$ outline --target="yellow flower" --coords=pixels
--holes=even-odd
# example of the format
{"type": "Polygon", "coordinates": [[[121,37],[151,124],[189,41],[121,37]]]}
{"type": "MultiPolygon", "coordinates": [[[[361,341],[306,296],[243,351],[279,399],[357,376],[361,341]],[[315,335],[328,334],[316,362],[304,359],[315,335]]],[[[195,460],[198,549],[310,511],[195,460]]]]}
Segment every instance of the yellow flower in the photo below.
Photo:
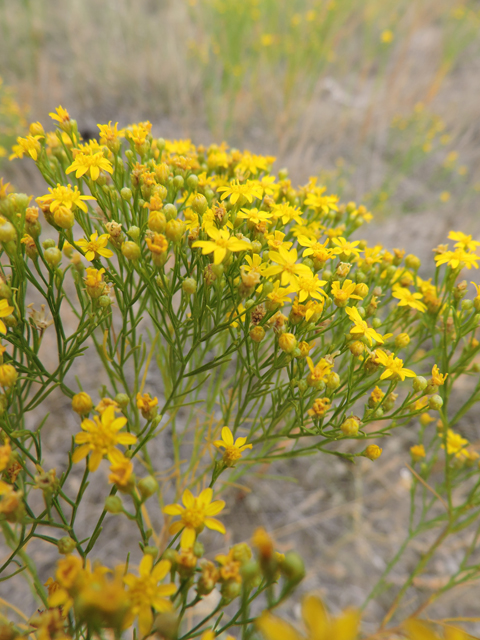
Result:
{"type": "Polygon", "coordinates": [[[111,150],[117,150],[118,144],[118,139],[125,136],[125,132],[122,128],[120,131],[117,129],[118,123],[117,121],[114,126],[111,125],[111,121],[108,122],[110,123],[101,125],[96,124],[100,131],[100,140],[101,144],[105,145],[111,150]]]}
{"type": "Polygon", "coordinates": [[[0,446],[0,472],[4,471],[7,467],[9,463],[12,451],[9,442],[8,437],[2,446],[0,446]]]}
{"type": "Polygon", "coordinates": [[[316,386],[319,382],[324,381],[332,369],[333,365],[325,360],[327,359],[322,358],[317,365],[314,365],[312,360],[308,355],[306,359],[310,372],[310,373],[307,377],[307,384],[310,386],[316,386]]]}
{"type": "Polygon", "coordinates": [[[225,503],[222,499],[212,502],[213,492],[211,488],[207,488],[202,491],[198,497],[194,497],[192,493],[186,488],[182,496],[182,501],[185,506],[177,504],[166,505],[163,510],[167,515],[180,516],[181,520],[172,524],[169,529],[170,534],[174,535],[183,530],[180,542],[181,549],[187,549],[193,547],[197,534],[201,532],[205,526],[211,529],[218,531],[224,535],[226,531],[224,525],[212,516],[216,515],[224,509],[225,503]]]}
{"type": "Polygon", "coordinates": [[[268,300],[272,306],[280,307],[284,306],[285,303],[290,301],[288,296],[292,293],[292,289],[288,288],[280,288],[280,282],[276,281],[274,284],[274,288],[272,292],[267,295],[268,300]]]}
{"type": "MultiPolygon", "coordinates": [[[[450,455],[455,455],[455,457],[460,458],[464,457],[465,450],[469,443],[469,441],[451,429],[447,429],[447,453],[450,455]]],[[[445,449],[445,445],[443,443],[440,448],[445,449]]]]}
{"type": "Polygon", "coordinates": [[[66,169],[66,174],[76,171],[75,177],[78,179],[85,174],[89,173],[92,180],[96,181],[100,174],[100,169],[109,173],[113,173],[113,167],[110,161],[104,157],[102,151],[91,155],[83,153],[78,153],[75,158],[74,162],[66,169]]]}
{"type": "Polygon", "coordinates": [[[277,230],[273,231],[275,232],[265,235],[269,248],[274,250],[278,249],[282,246],[289,250],[293,243],[284,241],[285,234],[277,230]]]}
{"type": "Polygon", "coordinates": [[[337,238],[332,238],[332,242],[337,246],[334,250],[336,255],[344,254],[348,257],[352,255],[356,258],[358,258],[361,250],[356,248],[361,243],[358,241],[350,242],[341,236],[337,238]]]}
{"type": "Polygon", "coordinates": [[[22,158],[24,154],[26,154],[36,161],[41,150],[41,145],[39,142],[39,140],[44,138],[44,136],[38,135],[33,136],[28,134],[25,138],[19,137],[17,139],[18,146],[17,144],[14,148],[14,154],[9,158],[16,157],[22,158]]]}
{"type": "Polygon", "coordinates": [[[257,225],[263,222],[268,223],[270,222],[270,218],[272,218],[272,214],[264,211],[261,211],[256,208],[249,209],[243,208],[237,214],[237,219],[246,219],[249,225],[257,225]]]}
{"type": "Polygon", "coordinates": [[[39,197],[35,200],[41,204],[48,205],[52,214],[58,207],[62,206],[72,210],[76,206],[86,213],[88,210],[87,205],[82,201],[89,200],[97,200],[92,196],[88,196],[82,195],[76,186],[72,189],[70,184],[67,186],[63,186],[58,183],[56,188],[49,188],[50,194],[39,197]]]}
{"type": "Polygon", "coordinates": [[[327,248],[328,238],[323,244],[318,242],[316,238],[309,238],[304,235],[299,235],[298,240],[299,244],[307,248],[303,253],[303,257],[311,256],[311,258],[320,262],[325,262],[335,256],[335,250],[327,248]]]}
{"type": "Polygon", "coordinates": [[[420,444],[421,445],[415,445],[411,447],[410,448],[410,452],[414,461],[418,461],[426,457],[425,448],[424,450],[424,445],[420,444]]]}
{"type": "Polygon", "coordinates": [[[307,631],[307,635],[300,634],[296,629],[286,622],[268,612],[263,612],[255,623],[267,640],[355,640],[359,635],[360,614],[352,609],[347,609],[338,618],[331,618],[319,597],[312,595],[307,595],[304,599],[302,605],[302,615],[307,631]]]}
{"type": "Polygon", "coordinates": [[[12,314],[14,310],[14,307],[10,306],[5,298],[0,301],[0,334],[1,333],[6,334],[7,330],[4,323],[1,319],[12,314]]]}
{"type": "Polygon", "coordinates": [[[110,466],[109,483],[115,484],[122,489],[128,487],[133,471],[133,464],[130,459],[121,454],[119,456],[115,456],[113,461],[110,466]]]}
{"type": "Polygon", "coordinates": [[[218,448],[224,448],[223,461],[227,467],[232,467],[239,458],[241,458],[242,452],[247,449],[252,449],[252,444],[245,444],[247,437],[240,437],[235,440],[231,431],[227,426],[222,428],[222,440],[214,440],[214,446],[218,448]]]}
{"type": "Polygon", "coordinates": [[[131,603],[131,609],[123,625],[125,629],[131,626],[135,617],[138,617],[139,630],[142,637],[147,635],[151,630],[153,623],[153,617],[152,608],[159,612],[169,611],[174,607],[167,597],[176,593],[176,586],[172,583],[161,585],[157,584],[170,572],[171,564],[168,560],[162,560],[153,568],[153,557],[147,553],[139,564],[139,577],[129,572],[124,578],[124,582],[129,588],[128,593],[131,603]]]}
{"type": "Polygon", "coordinates": [[[113,257],[113,252],[110,250],[105,248],[109,239],[109,234],[103,234],[98,237],[98,232],[96,232],[90,236],[90,240],[82,239],[76,241],[76,245],[80,247],[84,251],[85,257],[88,261],[92,261],[100,256],[107,258],[113,257]]]}
{"type": "Polygon", "coordinates": [[[308,277],[312,275],[311,270],[305,265],[296,263],[298,255],[296,248],[292,248],[289,252],[284,246],[280,246],[279,251],[270,251],[269,256],[270,260],[278,265],[269,266],[263,274],[268,277],[275,275],[281,274],[281,283],[283,287],[289,285],[297,289],[298,287],[298,277],[308,277]]]}
{"type": "Polygon", "coordinates": [[[339,199],[338,196],[324,196],[323,194],[326,189],[326,187],[317,188],[317,187],[314,192],[308,194],[305,200],[305,205],[314,209],[319,212],[327,213],[331,210],[338,211],[338,207],[337,203],[339,199]]]}
{"type": "Polygon", "coordinates": [[[293,220],[300,225],[305,224],[301,216],[303,212],[297,208],[293,207],[287,202],[283,202],[281,203],[273,205],[271,210],[275,220],[281,219],[284,226],[289,223],[293,220]]]}
{"type": "Polygon", "coordinates": [[[222,201],[229,196],[231,204],[235,204],[240,198],[247,200],[251,204],[254,198],[262,199],[263,194],[263,190],[259,183],[248,180],[245,184],[241,184],[239,181],[232,180],[229,185],[218,187],[216,192],[223,192],[221,199],[222,201]]]}
{"type": "Polygon", "coordinates": [[[388,30],[384,30],[381,34],[381,41],[386,44],[388,44],[393,41],[394,36],[393,32],[391,30],[387,29],[388,30]]]}
{"type": "Polygon", "coordinates": [[[399,300],[398,306],[408,306],[411,308],[416,309],[424,313],[427,309],[426,305],[420,301],[423,299],[423,295],[417,292],[415,293],[410,292],[408,288],[399,285],[395,285],[392,292],[392,296],[399,300]]]}
{"type": "Polygon", "coordinates": [[[303,302],[309,297],[319,300],[321,300],[326,297],[326,293],[323,291],[322,287],[327,284],[327,281],[319,280],[318,274],[310,275],[306,277],[300,277],[298,280],[298,296],[300,304],[303,302]]]}
{"type": "Polygon", "coordinates": [[[415,372],[409,369],[403,367],[403,361],[399,358],[395,357],[393,354],[389,355],[384,350],[378,350],[375,352],[377,360],[385,367],[385,370],[380,377],[381,380],[390,378],[395,379],[399,378],[403,381],[407,377],[416,377],[415,372]]]}
{"type": "Polygon", "coordinates": [[[197,241],[192,244],[192,248],[201,247],[203,255],[214,253],[214,264],[219,265],[224,259],[229,251],[231,252],[248,251],[252,246],[247,242],[230,235],[226,230],[213,227],[207,227],[206,232],[212,240],[204,241],[197,241]]]}
{"type": "Polygon", "coordinates": [[[158,404],[158,397],[151,398],[150,394],[146,393],[142,395],[141,393],[137,393],[136,399],[137,407],[141,412],[143,417],[146,419],[151,419],[155,416],[156,412],[156,408],[158,404]]]}
{"type": "Polygon", "coordinates": [[[467,235],[459,231],[450,231],[448,238],[457,241],[454,246],[461,249],[470,251],[474,252],[479,245],[480,247],[480,242],[472,240],[472,235],[467,235]]]}
{"type": "Polygon", "coordinates": [[[456,269],[460,264],[464,264],[469,270],[473,266],[478,269],[478,265],[477,263],[480,257],[473,253],[467,253],[464,249],[458,248],[454,251],[447,251],[435,256],[436,266],[438,267],[444,264],[448,264],[451,268],[456,269]]]}
{"type": "Polygon", "coordinates": [[[448,373],[444,374],[441,374],[437,365],[435,364],[432,369],[432,383],[435,385],[439,386],[443,385],[448,375],[448,373]]]}
{"type": "Polygon", "coordinates": [[[81,424],[81,427],[85,433],[80,432],[75,437],[75,443],[81,446],[76,449],[71,460],[75,463],[78,463],[88,455],[91,454],[88,466],[90,471],[94,472],[99,466],[105,454],[112,463],[118,460],[119,451],[115,448],[117,444],[126,445],[134,444],[137,440],[136,436],[126,432],[122,433],[118,433],[128,421],[125,417],[115,418],[115,408],[109,405],[99,417],[95,415],[93,420],[89,419],[84,419],[81,424]]]}
{"type": "Polygon", "coordinates": [[[357,285],[349,279],[345,279],[341,286],[339,281],[335,281],[332,283],[331,292],[334,298],[334,302],[337,307],[345,307],[347,303],[350,298],[361,300],[363,298],[354,293],[357,285]]]}
{"type": "Polygon", "coordinates": [[[372,339],[377,341],[379,343],[383,343],[384,341],[383,337],[372,328],[368,326],[367,322],[363,320],[357,308],[353,307],[346,307],[345,310],[350,319],[354,324],[354,326],[349,332],[356,337],[365,336],[372,346],[372,339]]]}
{"type": "Polygon", "coordinates": [[[66,127],[70,125],[70,116],[67,110],[60,106],[56,108],[56,112],[50,112],[49,115],[52,119],[58,122],[62,129],[66,127]]]}

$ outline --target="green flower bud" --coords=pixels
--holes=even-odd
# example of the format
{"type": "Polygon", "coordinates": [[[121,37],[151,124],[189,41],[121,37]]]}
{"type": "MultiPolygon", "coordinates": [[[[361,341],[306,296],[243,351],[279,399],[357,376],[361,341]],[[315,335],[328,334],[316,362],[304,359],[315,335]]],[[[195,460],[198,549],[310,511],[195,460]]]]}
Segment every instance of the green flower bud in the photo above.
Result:
{"type": "Polygon", "coordinates": [[[294,584],[298,584],[305,576],[305,567],[304,562],[300,555],[293,551],[285,553],[285,557],[281,564],[281,571],[289,583],[294,584]]]}
{"type": "Polygon", "coordinates": [[[439,395],[435,394],[436,395],[432,395],[429,399],[429,408],[433,410],[439,411],[443,405],[443,400],[439,395]]]}
{"type": "Polygon", "coordinates": [[[208,203],[206,197],[202,194],[198,193],[191,199],[191,207],[197,214],[202,215],[204,214],[208,207],[208,203]]]}
{"type": "Polygon", "coordinates": [[[198,187],[198,183],[199,181],[198,176],[194,174],[190,174],[187,179],[186,182],[187,186],[190,191],[196,191],[198,187]]]}
{"type": "Polygon", "coordinates": [[[122,244],[121,249],[123,255],[127,260],[131,261],[135,261],[139,259],[141,255],[141,250],[137,243],[132,241],[127,241],[122,244]]]}
{"type": "Polygon", "coordinates": [[[51,247],[46,249],[44,253],[44,257],[49,267],[53,269],[56,268],[62,259],[62,252],[56,247],[51,247]]]}
{"type": "Polygon", "coordinates": [[[183,188],[184,184],[184,178],[180,175],[176,175],[173,180],[173,185],[176,190],[179,190],[183,188]]]}
{"type": "Polygon", "coordinates": [[[112,496],[108,496],[105,502],[105,510],[112,514],[119,514],[123,512],[123,505],[122,501],[119,496],[114,495],[112,496]]]}
{"type": "Polygon", "coordinates": [[[197,282],[194,278],[190,277],[189,278],[185,278],[182,283],[182,289],[184,293],[188,295],[192,295],[196,293],[197,287],[197,282]]]}
{"type": "Polygon", "coordinates": [[[67,555],[71,553],[75,550],[76,546],[76,542],[68,536],[64,536],[58,540],[57,544],[59,553],[62,554],[67,555]]]}
{"type": "Polygon", "coordinates": [[[115,397],[114,399],[121,408],[124,409],[129,405],[130,401],[130,399],[128,395],[124,393],[118,393],[115,397]]]}
{"type": "Polygon", "coordinates": [[[47,250],[47,249],[56,247],[56,244],[55,240],[51,239],[45,239],[42,243],[42,245],[43,249],[47,250]]]}
{"type": "Polygon", "coordinates": [[[127,235],[134,241],[138,241],[140,237],[140,230],[138,226],[132,225],[127,231],[127,235]]]}
{"type": "Polygon", "coordinates": [[[120,194],[123,200],[129,202],[132,198],[132,194],[133,196],[131,189],[125,187],[121,189],[120,194]]]}
{"type": "Polygon", "coordinates": [[[163,211],[166,217],[167,221],[171,220],[177,217],[178,213],[177,209],[175,205],[171,203],[166,203],[163,208],[163,211]]]}
{"type": "Polygon", "coordinates": [[[138,488],[143,499],[147,499],[156,493],[158,489],[158,483],[156,479],[151,475],[150,475],[138,481],[138,488]]]}
{"type": "Polygon", "coordinates": [[[0,226],[0,242],[5,243],[13,241],[16,239],[17,235],[15,228],[7,219],[0,226]]]}
{"type": "Polygon", "coordinates": [[[422,376],[418,376],[414,378],[413,377],[412,387],[413,385],[413,390],[416,392],[420,392],[425,390],[428,384],[427,380],[422,376]]]}
{"type": "Polygon", "coordinates": [[[107,295],[103,295],[98,298],[98,303],[99,307],[104,309],[110,307],[112,303],[112,302],[111,298],[107,295]]]}
{"type": "Polygon", "coordinates": [[[174,640],[178,639],[179,623],[178,615],[173,611],[164,611],[156,616],[153,628],[160,638],[167,640],[174,640]]]}
{"type": "Polygon", "coordinates": [[[326,385],[329,390],[334,390],[338,388],[340,386],[341,382],[340,376],[335,372],[331,372],[327,375],[326,380],[326,385]]]}
{"type": "MultiPolygon", "coordinates": [[[[158,554],[158,548],[153,546],[148,545],[143,548],[143,553],[146,555],[151,555],[155,561],[158,554]]],[[[147,538],[150,537],[147,534],[147,538]]]]}

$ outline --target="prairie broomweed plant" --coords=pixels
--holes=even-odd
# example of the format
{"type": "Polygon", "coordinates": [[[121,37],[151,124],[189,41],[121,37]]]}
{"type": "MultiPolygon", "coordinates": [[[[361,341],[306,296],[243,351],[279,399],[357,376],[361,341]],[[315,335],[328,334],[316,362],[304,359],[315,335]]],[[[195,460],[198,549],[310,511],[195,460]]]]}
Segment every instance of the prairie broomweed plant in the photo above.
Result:
{"type": "MultiPolygon", "coordinates": [[[[296,188],[285,171],[272,172],[274,159],[221,145],[195,146],[191,141],[156,138],[148,121],[121,128],[111,123],[99,125],[99,140],[85,144],[70,113],[61,106],[51,114],[56,132],[35,123],[13,154],[28,156],[45,179],[45,188],[32,207],[31,198],[0,183],[0,474],[0,523],[10,551],[4,562],[5,580],[28,578],[41,610],[25,627],[1,632],[7,639],[31,636],[43,640],[131,635],[187,639],[239,637],[251,639],[354,638],[361,633],[359,613],[349,610],[333,618],[314,594],[303,602],[304,628],[290,625],[272,611],[291,595],[306,571],[297,552],[279,553],[267,531],[257,528],[251,543],[217,549],[236,534],[215,516],[235,507],[231,489],[251,474],[260,483],[264,466],[306,455],[379,465],[390,454],[382,439],[408,427],[411,449],[402,453],[410,469],[411,522],[403,550],[410,547],[411,575],[392,589],[391,604],[379,630],[422,638],[421,626],[401,626],[402,601],[436,553],[436,542],[414,562],[416,537],[437,528],[440,542],[469,527],[474,531],[480,518],[478,453],[463,431],[463,417],[478,407],[480,284],[470,291],[463,270],[478,267],[480,242],[458,230],[448,234],[454,245],[437,247],[428,280],[419,276],[420,259],[402,250],[369,245],[357,235],[373,216],[364,205],[342,202],[315,178],[296,188]],[[105,546],[104,520],[121,518],[132,527],[140,548],[116,549],[124,564],[110,568],[98,558],[105,546]],[[93,473],[96,494],[104,506],[86,533],[78,515],[93,473]],[[61,555],[54,575],[44,575],[27,545],[31,539],[61,555]],[[67,429],[71,419],[77,426],[71,440],[59,438],[56,469],[43,442],[44,427],[67,429]],[[60,427],[47,414],[52,392],[63,395],[70,415],[60,427]],[[214,591],[218,604],[207,615],[193,608],[214,591]],[[452,406],[459,376],[470,376],[476,384],[465,385],[452,406]],[[166,471],[162,452],[168,452],[172,466],[166,471]]],[[[478,564],[469,564],[470,546],[448,576],[450,586],[480,578],[478,564]]],[[[377,598],[401,553],[387,567],[368,599],[377,598]]],[[[426,607],[441,591],[421,597],[426,607]]]]}

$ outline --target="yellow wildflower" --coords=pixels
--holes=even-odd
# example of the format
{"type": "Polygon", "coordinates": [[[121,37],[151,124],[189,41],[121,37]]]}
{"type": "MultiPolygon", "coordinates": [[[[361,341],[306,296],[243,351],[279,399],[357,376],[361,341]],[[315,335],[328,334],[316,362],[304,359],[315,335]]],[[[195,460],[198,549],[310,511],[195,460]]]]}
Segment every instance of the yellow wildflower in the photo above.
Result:
{"type": "Polygon", "coordinates": [[[141,412],[143,417],[146,419],[152,419],[156,413],[156,408],[158,404],[158,398],[156,397],[152,398],[148,393],[143,394],[137,393],[136,399],[137,407],[141,412]]]}
{"type": "Polygon", "coordinates": [[[231,204],[236,204],[240,198],[247,200],[251,204],[255,198],[261,199],[263,195],[263,189],[258,183],[248,180],[243,184],[238,181],[233,180],[227,185],[216,188],[218,192],[223,192],[221,198],[222,201],[229,196],[231,204]]]}
{"type": "Polygon", "coordinates": [[[392,291],[392,295],[399,300],[398,306],[409,306],[409,307],[420,311],[424,313],[427,309],[426,305],[422,302],[423,296],[421,293],[416,292],[414,293],[410,292],[408,288],[403,287],[399,285],[395,285],[392,291]]]}
{"type": "Polygon", "coordinates": [[[193,547],[197,534],[206,526],[223,534],[226,532],[224,525],[219,521],[213,517],[222,511],[226,503],[222,500],[217,500],[212,502],[213,492],[211,488],[207,488],[202,491],[198,497],[194,497],[190,490],[186,489],[182,496],[182,501],[185,506],[177,504],[166,505],[163,510],[167,515],[176,516],[180,516],[181,520],[172,524],[169,529],[170,534],[174,535],[183,530],[180,542],[181,549],[187,549],[193,547]]]}
{"type": "Polygon", "coordinates": [[[448,238],[457,241],[454,246],[461,249],[470,251],[474,252],[480,244],[480,242],[472,240],[472,235],[467,235],[459,231],[450,231],[448,238]]]}
{"type": "Polygon", "coordinates": [[[410,448],[410,452],[412,456],[412,458],[415,462],[420,460],[426,457],[425,448],[424,450],[424,445],[420,444],[419,445],[415,445],[411,447],[410,448]]]}
{"type": "Polygon", "coordinates": [[[117,485],[120,489],[124,489],[128,487],[133,471],[133,464],[130,459],[126,458],[123,454],[114,457],[110,467],[109,483],[117,485]]]}
{"type": "Polygon", "coordinates": [[[25,138],[19,137],[17,139],[17,144],[14,148],[14,154],[9,158],[11,159],[14,157],[22,158],[24,154],[28,155],[36,161],[41,150],[41,145],[39,140],[44,138],[44,136],[38,135],[33,136],[28,134],[25,138]]]}
{"type": "Polygon", "coordinates": [[[248,251],[252,246],[247,242],[229,234],[228,231],[211,226],[206,229],[206,232],[211,239],[206,241],[197,241],[192,244],[193,248],[198,247],[202,248],[203,256],[213,252],[214,256],[214,264],[218,265],[224,260],[228,252],[248,251]]]}
{"type": "Polygon", "coordinates": [[[86,213],[88,210],[85,200],[97,200],[92,196],[88,196],[82,195],[76,186],[72,189],[71,185],[65,186],[58,184],[56,188],[49,188],[50,194],[36,198],[37,202],[42,205],[48,206],[51,212],[54,212],[58,207],[63,206],[70,210],[77,206],[79,208],[86,213]]]}
{"type": "Polygon", "coordinates": [[[98,237],[98,232],[96,232],[90,236],[90,240],[82,239],[76,241],[76,245],[80,247],[85,252],[85,257],[88,261],[92,261],[100,256],[107,258],[113,257],[113,252],[110,250],[105,248],[109,239],[109,234],[103,234],[98,237]]]}
{"type": "MultiPolygon", "coordinates": [[[[458,458],[462,458],[469,441],[451,429],[448,429],[447,432],[446,445],[447,453],[450,455],[454,455],[458,458]]],[[[443,443],[440,448],[445,449],[445,445],[443,443]]],[[[441,433],[439,437],[442,437],[441,433]]]]}
{"type": "Polygon", "coordinates": [[[372,344],[372,339],[377,341],[379,343],[383,343],[384,341],[383,337],[372,328],[368,326],[367,322],[363,320],[357,308],[353,307],[346,307],[345,311],[354,325],[350,331],[350,333],[356,337],[365,336],[371,346],[372,344]]]}
{"type": "Polygon", "coordinates": [[[358,241],[351,242],[342,237],[335,238],[335,237],[331,240],[337,247],[333,250],[337,256],[338,255],[343,254],[348,257],[351,256],[358,258],[361,250],[356,247],[361,243],[358,241]]]}
{"type": "Polygon", "coordinates": [[[347,303],[350,298],[361,300],[363,298],[355,294],[356,285],[357,284],[346,278],[340,287],[340,281],[333,281],[331,288],[331,292],[334,298],[334,302],[337,307],[345,307],[347,303]]]}
{"type": "Polygon", "coordinates": [[[5,324],[1,318],[7,317],[13,313],[14,307],[10,306],[5,298],[0,301],[0,333],[6,334],[7,330],[5,324]]]}
{"type": "Polygon", "coordinates": [[[71,120],[68,111],[61,106],[56,108],[56,112],[50,112],[49,115],[53,120],[57,121],[62,129],[67,130],[70,128],[70,124],[71,120]]]}
{"type": "Polygon", "coordinates": [[[432,369],[432,384],[438,386],[439,386],[443,385],[448,375],[448,373],[444,374],[441,374],[437,365],[435,364],[432,369]]]}
{"type": "Polygon", "coordinates": [[[269,223],[271,217],[272,219],[272,214],[267,212],[258,210],[257,208],[253,208],[249,209],[243,208],[237,214],[237,219],[245,219],[248,221],[248,225],[258,225],[262,223],[269,223]]]}
{"type": "Polygon", "coordinates": [[[224,448],[223,459],[224,464],[228,467],[232,467],[239,458],[241,458],[242,452],[252,448],[252,444],[245,444],[247,437],[240,437],[235,440],[231,431],[227,426],[222,428],[222,440],[214,440],[214,446],[218,448],[224,448]]]}
{"type": "Polygon", "coordinates": [[[326,379],[326,378],[331,371],[333,365],[324,358],[321,359],[317,365],[313,365],[313,361],[308,355],[306,359],[310,373],[307,377],[307,384],[310,386],[315,386],[326,379]]]}
{"type": "Polygon", "coordinates": [[[331,618],[327,612],[320,598],[313,595],[307,595],[304,599],[302,605],[302,615],[307,631],[307,635],[300,634],[297,630],[288,623],[268,612],[264,612],[256,621],[256,625],[267,640],[355,640],[359,635],[360,614],[352,609],[347,609],[338,618],[331,618]]]}
{"type": "Polygon", "coordinates": [[[288,296],[293,292],[291,288],[280,288],[280,282],[276,281],[274,284],[274,289],[267,296],[271,306],[278,307],[278,306],[283,307],[285,303],[290,301],[288,296]]]}
{"type": "Polygon", "coordinates": [[[298,294],[299,302],[302,303],[309,297],[314,299],[321,300],[326,297],[326,293],[323,291],[322,287],[326,285],[328,281],[320,280],[317,273],[314,275],[310,273],[310,275],[305,277],[300,277],[298,280],[298,294]]]}
{"type": "Polygon", "coordinates": [[[114,126],[111,125],[111,121],[107,124],[96,124],[100,131],[100,140],[101,144],[106,145],[110,150],[114,151],[118,151],[118,142],[120,137],[124,137],[125,133],[123,129],[119,130],[117,129],[118,123],[117,121],[114,126]]]}
{"type": "Polygon", "coordinates": [[[281,274],[281,283],[283,287],[289,285],[297,289],[298,285],[298,277],[308,277],[312,275],[311,270],[305,265],[296,263],[298,256],[296,248],[292,248],[289,252],[284,246],[280,246],[279,251],[269,251],[269,257],[271,261],[278,264],[268,267],[263,274],[268,277],[275,275],[281,274]]]}
{"type": "Polygon", "coordinates": [[[104,157],[103,152],[94,153],[92,156],[81,152],[77,154],[74,161],[66,170],[66,174],[76,171],[75,176],[77,179],[88,173],[92,180],[96,181],[100,174],[100,169],[109,173],[113,173],[113,167],[110,161],[104,157]]]}
{"type": "Polygon", "coordinates": [[[477,269],[480,257],[473,253],[467,253],[464,249],[458,248],[454,251],[446,251],[435,256],[436,266],[438,267],[445,263],[453,269],[457,269],[461,263],[469,269],[473,266],[477,269]]]}
{"type": "Polygon", "coordinates": [[[118,433],[128,421],[125,417],[115,418],[115,410],[113,406],[108,406],[100,417],[94,416],[94,420],[88,419],[84,419],[81,424],[81,427],[85,433],[80,432],[75,437],[75,443],[81,445],[75,451],[72,457],[73,463],[78,463],[88,455],[91,454],[88,466],[90,471],[94,472],[98,467],[105,454],[111,462],[115,462],[118,458],[119,451],[115,448],[117,444],[127,445],[134,444],[137,440],[136,436],[126,432],[122,433],[118,433]]]}
{"type": "Polygon", "coordinates": [[[176,586],[172,583],[161,585],[157,584],[170,572],[171,564],[168,560],[162,560],[153,567],[153,557],[147,553],[142,559],[139,566],[139,576],[129,573],[124,577],[124,581],[128,588],[128,595],[131,602],[131,608],[123,625],[125,629],[131,626],[135,618],[138,617],[139,630],[142,637],[146,636],[151,630],[153,623],[153,617],[152,608],[159,612],[169,611],[173,609],[173,604],[166,598],[176,593],[176,586]]]}
{"type": "Polygon", "coordinates": [[[308,194],[305,200],[305,205],[316,210],[318,212],[328,213],[331,210],[338,211],[338,207],[337,203],[339,199],[337,195],[329,196],[323,195],[327,187],[317,187],[314,192],[308,194]]]}
{"type": "Polygon", "coordinates": [[[376,350],[376,357],[385,370],[380,377],[381,380],[390,378],[395,379],[399,378],[403,381],[407,377],[416,377],[415,372],[409,369],[403,367],[403,360],[394,356],[393,354],[388,355],[384,350],[376,350]]]}
{"type": "Polygon", "coordinates": [[[293,243],[284,241],[285,234],[280,231],[276,230],[274,232],[265,236],[267,242],[270,249],[276,250],[280,248],[280,246],[284,246],[286,249],[290,249],[293,243]]]}
{"type": "Polygon", "coordinates": [[[299,224],[303,226],[304,222],[301,217],[302,211],[292,206],[288,202],[283,202],[278,204],[274,204],[271,209],[271,211],[275,220],[281,219],[283,225],[287,225],[289,223],[293,220],[299,224]]]}
{"type": "Polygon", "coordinates": [[[311,256],[311,258],[323,263],[335,256],[335,250],[327,248],[328,238],[323,244],[318,242],[316,238],[309,238],[304,235],[299,235],[298,240],[299,244],[307,248],[303,253],[303,257],[311,256]]]}

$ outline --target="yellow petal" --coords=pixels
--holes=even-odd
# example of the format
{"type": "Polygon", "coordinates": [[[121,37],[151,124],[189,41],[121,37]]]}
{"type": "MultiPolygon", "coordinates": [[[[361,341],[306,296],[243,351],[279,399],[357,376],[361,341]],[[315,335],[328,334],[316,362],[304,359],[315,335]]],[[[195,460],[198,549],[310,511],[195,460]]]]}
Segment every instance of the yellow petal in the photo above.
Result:
{"type": "Polygon", "coordinates": [[[234,440],[233,435],[230,429],[226,426],[224,426],[221,433],[223,441],[228,445],[232,445],[234,444],[234,440]]]}
{"type": "Polygon", "coordinates": [[[224,508],[226,503],[222,500],[217,500],[208,505],[205,510],[205,514],[208,516],[212,516],[216,515],[221,512],[224,508]]]}
{"type": "Polygon", "coordinates": [[[302,606],[302,616],[308,629],[311,633],[315,632],[315,638],[322,638],[326,631],[329,625],[328,616],[322,601],[319,597],[312,595],[308,595],[303,599],[302,606]]]}
{"type": "Polygon", "coordinates": [[[194,529],[189,527],[185,527],[182,534],[180,544],[181,549],[188,549],[192,548],[195,542],[196,537],[196,533],[194,529]]]}
{"type": "Polygon", "coordinates": [[[227,533],[226,532],[225,526],[221,522],[214,518],[208,517],[206,517],[204,523],[205,521],[205,526],[206,526],[210,529],[217,531],[223,534],[227,533]]]}
{"type": "Polygon", "coordinates": [[[256,620],[256,625],[267,640],[302,640],[301,636],[296,631],[293,627],[279,618],[268,613],[264,613],[256,620]]]}
{"type": "Polygon", "coordinates": [[[182,496],[182,501],[185,506],[185,507],[189,508],[193,507],[195,500],[193,495],[189,489],[185,489],[182,496]]]}
{"type": "Polygon", "coordinates": [[[143,577],[148,576],[150,575],[153,563],[153,558],[150,554],[146,554],[142,559],[139,566],[139,575],[143,577]]]}

